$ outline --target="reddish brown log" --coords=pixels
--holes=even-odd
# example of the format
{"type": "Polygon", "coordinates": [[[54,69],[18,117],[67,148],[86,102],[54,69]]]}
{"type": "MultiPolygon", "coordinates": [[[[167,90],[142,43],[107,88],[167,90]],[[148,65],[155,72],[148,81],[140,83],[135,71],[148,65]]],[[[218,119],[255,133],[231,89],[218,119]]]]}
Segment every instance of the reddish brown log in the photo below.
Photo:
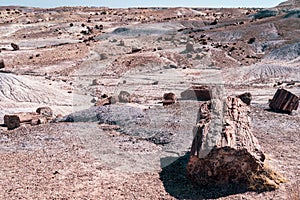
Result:
{"type": "Polygon", "coordinates": [[[285,112],[290,113],[294,110],[296,110],[298,109],[299,101],[299,97],[292,93],[284,89],[278,89],[275,94],[273,98],[270,102],[269,106],[272,110],[281,112],[285,112]]]}
{"type": "Polygon", "coordinates": [[[8,128],[10,130],[14,129],[20,126],[21,124],[22,123],[31,122],[31,121],[33,118],[38,116],[38,113],[34,112],[32,113],[24,113],[8,114],[4,116],[4,123],[8,128]]]}

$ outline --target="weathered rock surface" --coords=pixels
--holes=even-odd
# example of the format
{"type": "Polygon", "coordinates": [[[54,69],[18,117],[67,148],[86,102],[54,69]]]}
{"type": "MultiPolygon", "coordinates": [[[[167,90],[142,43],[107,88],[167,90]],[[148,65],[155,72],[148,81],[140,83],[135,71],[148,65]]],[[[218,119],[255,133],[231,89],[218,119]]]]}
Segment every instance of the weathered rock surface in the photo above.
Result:
{"type": "Polygon", "coordinates": [[[284,89],[278,89],[275,94],[269,105],[271,109],[275,111],[291,113],[293,110],[297,110],[299,105],[299,97],[292,93],[284,89]]]}
{"type": "Polygon", "coordinates": [[[272,189],[277,188],[280,181],[275,178],[268,182],[268,180],[272,179],[270,174],[266,170],[264,164],[265,156],[257,140],[251,131],[250,108],[237,97],[227,97],[225,104],[205,103],[200,106],[199,115],[199,121],[196,128],[196,134],[194,138],[191,150],[191,155],[187,167],[188,177],[194,182],[200,185],[225,185],[233,183],[246,185],[255,189],[272,189]],[[220,124],[217,117],[223,115],[222,123],[220,124]],[[254,180],[253,175],[260,178],[254,180]]]}

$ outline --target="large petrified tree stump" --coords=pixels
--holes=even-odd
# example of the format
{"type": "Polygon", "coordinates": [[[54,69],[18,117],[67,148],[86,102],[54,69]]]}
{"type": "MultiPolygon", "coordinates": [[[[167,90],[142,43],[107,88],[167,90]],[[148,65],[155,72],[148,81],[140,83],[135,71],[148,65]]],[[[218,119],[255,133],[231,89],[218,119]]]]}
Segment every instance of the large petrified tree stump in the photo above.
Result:
{"type": "Polygon", "coordinates": [[[188,176],[193,182],[203,186],[216,185],[224,185],[232,183],[241,184],[245,184],[254,189],[275,189],[283,179],[273,171],[266,168],[264,162],[265,156],[257,140],[251,131],[250,109],[239,97],[227,97],[224,104],[221,99],[214,99],[210,102],[203,103],[199,109],[198,118],[198,123],[195,129],[195,136],[192,145],[190,158],[187,167],[187,172],[188,176]]]}

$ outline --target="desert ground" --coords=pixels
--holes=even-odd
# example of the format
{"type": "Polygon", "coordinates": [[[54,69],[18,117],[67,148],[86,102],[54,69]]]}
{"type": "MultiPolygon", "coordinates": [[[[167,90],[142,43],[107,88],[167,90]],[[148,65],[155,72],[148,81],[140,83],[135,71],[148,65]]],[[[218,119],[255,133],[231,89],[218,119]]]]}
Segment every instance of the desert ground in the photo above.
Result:
{"type": "Polygon", "coordinates": [[[300,199],[300,136],[300,108],[288,114],[269,111],[269,103],[278,88],[283,88],[298,96],[300,92],[300,1],[287,1],[273,8],[140,8],[114,9],[103,7],[63,7],[47,9],[14,6],[0,8],[0,58],[3,64],[0,70],[0,152],[0,199],[279,199],[300,199]],[[271,167],[287,179],[277,190],[259,192],[232,187],[200,187],[192,183],[186,176],[186,166],[193,139],[193,128],[196,123],[200,101],[180,99],[181,92],[196,84],[222,87],[225,96],[233,96],[248,92],[252,95],[251,108],[252,130],[263,150],[271,167]],[[22,112],[33,112],[42,105],[53,109],[54,119],[45,124],[35,126],[25,123],[13,130],[8,130],[3,121],[4,115],[22,112]],[[167,92],[175,93],[177,100],[175,104],[163,106],[162,97],[167,92]],[[126,94],[122,101],[118,96],[122,91],[126,94]]]}

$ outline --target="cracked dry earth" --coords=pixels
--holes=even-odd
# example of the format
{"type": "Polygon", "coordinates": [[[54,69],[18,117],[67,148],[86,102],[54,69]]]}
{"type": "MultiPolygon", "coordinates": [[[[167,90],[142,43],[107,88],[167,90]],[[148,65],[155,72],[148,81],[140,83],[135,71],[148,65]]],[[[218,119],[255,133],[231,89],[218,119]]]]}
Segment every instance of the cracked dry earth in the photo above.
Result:
{"type": "Polygon", "coordinates": [[[34,126],[27,124],[9,132],[5,126],[0,126],[0,199],[238,199],[299,199],[300,149],[300,110],[294,111],[290,115],[268,111],[268,103],[280,86],[300,96],[299,32],[299,1],[288,1],[274,8],[266,9],[238,9],[168,8],[120,9],[77,7],[67,7],[48,9],[12,7],[0,7],[0,58],[6,66],[0,70],[0,123],[3,123],[3,116],[8,113],[31,112],[41,106],[50,106],[56,116],[77,116],[78,120],[34,126]],[[258,193],[233,187],[202,188],[194,185],[186,178],[186,166],[193,137],[193,127],[196,123],[198,106],[202,102],[181,99],[179,94],[193,84],[222,85],[226,96],[250,92],[253,98],[251,105],[252,129],[267,157],[270,166],[287,178],[288,182],[281,184],[278,190],[258,193]],[[131,103],[123,103],[95,108],[94,103],[105,95],[117,97],[121,90],[131,93],[131,103]],[[175,105],[162,106],[162,95],[167,92],[174,92],[178,99],[175,105]],[[99,124],[97,108],[106,119],[99,124]],[[18,44],[21,49],[13,51],[11,42],[18,44]]]}

